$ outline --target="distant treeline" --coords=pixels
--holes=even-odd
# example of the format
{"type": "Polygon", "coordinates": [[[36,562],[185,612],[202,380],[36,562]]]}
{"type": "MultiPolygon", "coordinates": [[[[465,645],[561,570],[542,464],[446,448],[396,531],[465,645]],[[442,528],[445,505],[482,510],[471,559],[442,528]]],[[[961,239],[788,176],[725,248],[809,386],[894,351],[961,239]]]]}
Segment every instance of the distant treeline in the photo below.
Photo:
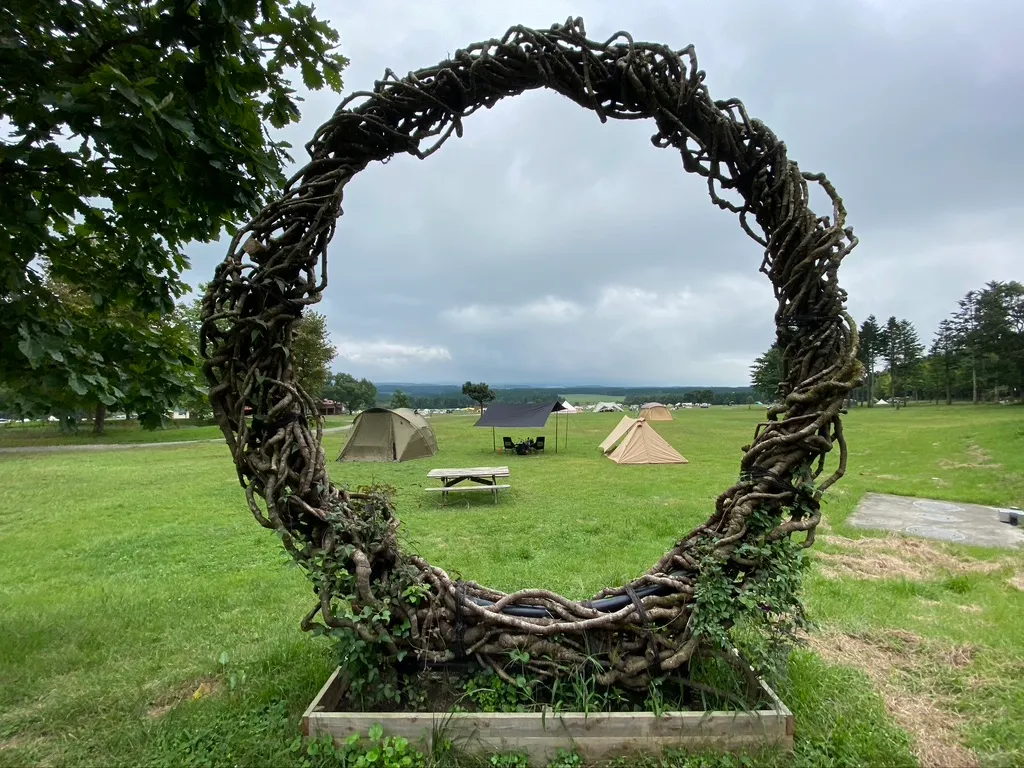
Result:
{"type": "MultiPolygon", "coordinates": [[[[967,292],[958,302],[958,308],[938,324],[929,348],[923,343],[917,329],[910,320],[891,316],[883,323],[871,314],[861,324],[858,331],[860,359],[864,370],[863,384],[852,393],[852,399],[870,406],[879,399],[952,401],[959,400],[1000,402],[1024,399],[1024,283],[992,281],[980,289],[967,292]]],[[[767,401],[776,398],[779,382],[783,377],[782,353],[774,343],[766,353],[756,359],[751,369],[751,382],[760,398],[767,401]]]]}
{"type": "Polygon", "coordinates": [[[714,405],[721,405],[751,403],[755,401],[753,389],[749,387],[735,387],[733,388],[704,388],[700,389],[686,388],[674,388],[655,390],[647,390],[632,392],[626,396],[623,402],[625,405],[642,404],[648,402],[659,402],[665,404],[670,404],[682,402],[697,403],[708,403],[714,405]]]}
{"type": "MultiPolygon", "coordinates": [[[[548,402],[564,397],[564,393],[582,393],[597,396],[622,397],[625,405],[640,404],[653,401],[665,403],[688,402],[698,403],[703,402],[720,405],[753,402],[754,394],[751,387],[616,387],[575,385],[564,389],[518,387],[504,389],[492,386],[497,402],[515,403],[548,402]]],[[[400,390],[408,396],[413,408],[436,409],[474,407],[473,401],[461,394],[461,386],[396,383],[398,384],[377,384],[377,403],[386,406],[395,390],[400,390]]]]}

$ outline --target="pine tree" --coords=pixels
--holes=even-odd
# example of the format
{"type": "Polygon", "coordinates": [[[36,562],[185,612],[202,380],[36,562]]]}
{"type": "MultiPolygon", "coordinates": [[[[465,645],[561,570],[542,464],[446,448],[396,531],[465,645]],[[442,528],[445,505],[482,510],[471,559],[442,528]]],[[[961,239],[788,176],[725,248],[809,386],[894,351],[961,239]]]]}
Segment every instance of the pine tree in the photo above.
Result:
{"type": "Polygon", "coordinates": [[[906,319],[899,320],[891,315],[881,333],[881,356],[887,361],[889,378],[889,395],[892,399],[899,393],[904,393],[911,384],[915,383],[914,378],[924,347],[920,342],[918,333],[912,323],[906,319]]]}
{"type": "Polygon", "coordinates": [[[869,407],[873,406],[876,364],[882,350],[882,331],[875,316],[871,314],[862,324],[859,331],[860,343],[860,359],[867,372],[867,381],[868,391],[867,402],[869,407]]]}
{"type": "Polygon", "coordinates": [[[945,394],[945,399],[947,406],[952,403],[951,389],[952,371],[955,361],[955,344],[953,323],[948,319],[944,319],[940,323],[935,335],[930,353],[937,361],[945,394]]]}

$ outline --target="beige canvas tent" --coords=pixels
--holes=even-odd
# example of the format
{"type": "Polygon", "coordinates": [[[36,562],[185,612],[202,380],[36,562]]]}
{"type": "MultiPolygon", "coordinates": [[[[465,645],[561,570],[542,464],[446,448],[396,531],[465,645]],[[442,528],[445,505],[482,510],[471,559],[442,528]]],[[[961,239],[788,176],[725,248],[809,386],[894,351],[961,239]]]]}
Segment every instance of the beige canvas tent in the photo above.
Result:
{"type": "Polygon", "coordinates": [[[633,420],[625,417],[602,444],[602,448],[611,460],[620,464],[684,464],[689,462],[669,444],[642,418],[633,420]],[[617,440],[618,446],[608,452],[617,440]],[[632,423],[626,424],[627,419],[632,423]]]}
{"type": "Polygon", "coordinates": [[[603,452],[607,453],[622,437],[625,433],[637,420],[625,414],[620,421],[599,446],[603,452]]]}
{"type": "Polygon", "coordinates": [[[639,416],[649,421],[672,421],[673,419],[671,412],[665,405],[655,402],[650,402],[644,404],[641,408],[639,416]]]}
{"type": "Polygon", "coordinates": [[[593,406],[592,411],[596,413],[611,412],[621,412],[625,409],[619,404],[614,402],[599,402],[593,406]]]}
{"type": "Polygon", "coordinates": [[[437,451],[436,437],[430,424],[424,417],[409,409],[372,408],[362,412],[356,419],[348,439],[337,461],[400,462],[434,455],[437,451]]]}

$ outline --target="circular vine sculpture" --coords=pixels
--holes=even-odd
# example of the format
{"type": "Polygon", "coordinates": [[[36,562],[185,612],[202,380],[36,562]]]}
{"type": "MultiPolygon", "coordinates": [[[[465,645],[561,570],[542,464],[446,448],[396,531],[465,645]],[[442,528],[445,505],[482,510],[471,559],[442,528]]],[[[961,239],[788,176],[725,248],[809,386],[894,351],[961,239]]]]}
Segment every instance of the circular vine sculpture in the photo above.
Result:
{"type": "Polygon", "coordinates": [[[448,60],[400,78],[389,70],[371,91],[350,95],[306,146],[311,161],[288,181],[283,193],[237,233],[205,296],[202,348],[212,403],[234,459],[252,513],[261,525],[274,530],[313,583],[317,602],[302,621],[303,628],[349,637],[382,659],[430,664],[471,657],[505,675],[511,657],[537,677],[557,676],[570,666],[588,665],[602,684],[643,688],[656,676],[683,672],[700,649],[725,642],[728,628],[746,617],[769,622],[799,607],[792,564],[814,540],[822,493],[843,475],[848,457],[840,417],[846,396],[860,381],[856,330],[837,279],[839,264],[856,244],[842,201],[825,176],[801,171],[779,139],[736,100],[714,101],[692,50],[636,42],[623,31],[602,42],[587,39],[581,18],[543,30],[515,26],[502,37],[471,45],[448,60]],[[328,479],[317,405],[295,383],[289,345],[304,307],[318,302],[327,283],[327,254],[349,180],[370,164],[404,152],[425,159],[462,130],[464,118],[509,96],[547,87],[597,113],[600,120],[653,119],[655,147],[678,150],[685,170],[704,177],[712,203],[739,216],[740,227],[764,249],[760,270],[770,277],[778,303],[775,319],[785,370],[777,398],[741,455],[739,479],[719,496],[707,521],[684,536],[642,576],[582,603],[539,588],[507,594],[453,576],[400,547],[391,493],[377,488],[351,492],[328,479]],[[809,206],[809,182],[820,186],[832,202],[831,215],[817,216],[809,206]],[[840,455],[823,478],[827,454],[837,445],[840,455]]]}

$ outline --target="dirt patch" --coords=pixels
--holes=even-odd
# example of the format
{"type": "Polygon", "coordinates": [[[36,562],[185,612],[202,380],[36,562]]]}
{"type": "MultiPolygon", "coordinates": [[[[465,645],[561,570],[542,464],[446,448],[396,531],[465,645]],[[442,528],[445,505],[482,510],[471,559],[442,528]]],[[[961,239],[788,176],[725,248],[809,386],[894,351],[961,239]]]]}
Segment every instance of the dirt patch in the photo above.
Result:
{"type": "MultiPolygon", "coordinates": [[[[0,753],[10,750],[39,748],[46,743],[48,737],[44,736],[39,736],[31,737],[18,735],[14,735],[10,739],[4,740],[0,740],[0,753]]],[[[37,757],[35,762],[31,764],[42,766],[51,764],[48,760],[41,761],[37,757]]]]}
{"type": "Polygon", "coordinates": [[[918,539],[893,535],[881,538],[850,539],[842,536],[830,535],[822,538],[823,542],[842,548],[840,553],[818,552],[816,556],[822,564],[821,573],[829,578],[850,577],[871,580],[895,578],[904,578],[915,581],[923,581],[935,579],[944,571],[955,573],[989,573],[1004,567],[1003,561],[980,561],[955,556],[944,550],[939,545],[918,539]]]}
{"type": "Polygon", "coordinates": [[[147,717],[151,719],[158,719],[163,717],[173,708],[175,704],[166,704],[154,706],[147,710],[147,717]]]}
{"type": "Polygon", "coordinates": [[[828,578],[833,579],[848,577],[869,580],[900,578],[917,581],[927,579],[927,569],[920,564],[907,562],[891,554],[880,554],[868,555],[823,553],[819,552],[816,558],[823,563],[819,571],[828,578]]]}
{"type": "Polygon", "coordinates": [[[937,463],[938,467],[943,470],[970,469],[975,469],[985,465],[974,463],[957,462],[949,459],[940,459],[937,463]]]}
{"type": "Polygon", "coordinates": [[[967,452],[978,465],[989,463],[991,462],[991,457],[985,450],[976,444],[972,444],[968,447],[967,452]]]}
{"type": "Polygon", "coordinates": [[[25,744],[27,740],[23,737],[19,736],[15,736],[10,739],[5,741],[0,741],[0,751],[2,751],[19,748],[25,744]]]}
{"type": "Polygon", "coordinates": [[[1006,581],[1011,586],[1012,586],[1019,590],[1024,591],[1024,574],[1017,574],[1006,581]]]}
{"type": "Polygon", "coordinates": [[[972,663],[976,653],[974,646],[966,645],[961,646],[954,646],[941,652],[940,657],[945,664],[956,669],[963,669],[967,667],[972,663]]]}
{"type": "Polygon", "coordinates": [[[990,455],[982,448],[975,444],[968,445],[967,452],[970,462],[958,462],[948,459],[939,459],[938,466],[945,470],[973,468],[999,469],[1003,465],[992,463],[990,455]]]}
{"type": "Polygon", "coordinates": [[[960,610],[967,613],[981,613],[983,609],[982,610],[981,606],[970,604],[964,604],[959,606],[960,610]]]}
{"type": "MultiPolygon", "coordinates": [[[[807,637],[811,648],[827,662],[855,667],[866,673],[878,690],[895,721],[913,737],[915,755],[923,766],[942,766],[946,768],[976,768],[979,764],[976,754],[960,743],[960,728],[964,719],[954,711],[947,697],[931,692],[926,695],[919,691],[910,691],[904,679],[931,657],[923,640],[912,633],[894,631],[872,636],[856,636],[833,632],[807,637]]],[[[947,662],[954,660],[963,667],[969,665],[973,650],[955,648],[943,650],[947,662]]]]}
{"type": "Polygon", "coordinates": [[[222,681],[214,677],[205,677],[199,679],[186,682],[172,691],[161,696],[154,702],[147,711],[147,716],[151,719],[161,718],[182,701],[199,699],[217,695],[223,687],[222,681]]]}

